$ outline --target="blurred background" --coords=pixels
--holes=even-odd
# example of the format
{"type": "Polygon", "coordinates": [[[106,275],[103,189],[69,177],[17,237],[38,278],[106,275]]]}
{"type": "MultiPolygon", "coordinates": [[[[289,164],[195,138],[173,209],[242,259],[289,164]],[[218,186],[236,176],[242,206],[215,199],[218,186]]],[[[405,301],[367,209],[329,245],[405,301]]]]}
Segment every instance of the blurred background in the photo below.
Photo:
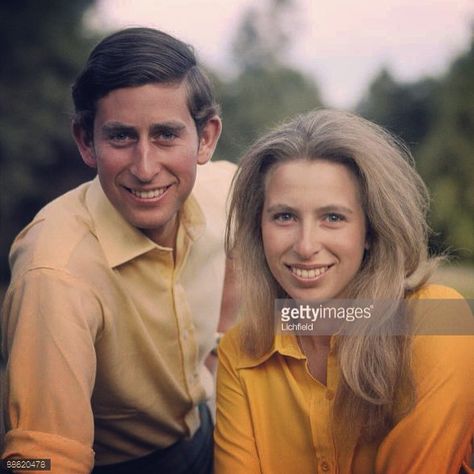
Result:
{"type": "Polygon", "coordinates": [[[12,240],[45,203],[93,176],[93,172],[83,164],[70,136],[71,101],[70,87],[93,45],[108,33],[126,26],[153,26],[172,34],[193,45],[199,58],[214,80],[225,126],[215,158],[237,161],[244,149],[263,131],[290,115],[320,106],[330,106],[355,111],[386,127],[406,141],[414,154],[418,169],[430,188],[433,200],[430,222],[434,230],[430,244],[433,252],[448,252],[452,259],[435,274],[435,280],[455,287],[467,297],[474,298],[474,4],[471,0],[333,0],[329,2],[320,0],[77,0],[4,0],[0,5],[0,39],[1,43],[0,97],[0,300],[9,278],[8,253],[12,240]]]}

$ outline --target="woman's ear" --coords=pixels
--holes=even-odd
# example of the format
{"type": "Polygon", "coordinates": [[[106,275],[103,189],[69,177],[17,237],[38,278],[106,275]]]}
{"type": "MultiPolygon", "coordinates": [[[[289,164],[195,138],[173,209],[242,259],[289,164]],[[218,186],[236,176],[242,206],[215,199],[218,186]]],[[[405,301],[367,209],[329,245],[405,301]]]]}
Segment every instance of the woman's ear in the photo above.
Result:
{"type": "Polygon", "coordinates": [[[222,123],[220,118],[216,115],[206,123],[201,132],[199,139],[199,143],[198,158],[197,163],[202,165],[208,162],[211,158],[214,152],[218,142],[222,129],[222,123]]]}
{"type": "Polygon", "coordinates": [[[72,127],[72,133],[77,146],[83,161],[87,165],[92,168],[97,168],[97,162],[92,138],[90,136],[78,122],[73,122],[72,127]]]}
{"type": "Polygon", "coordinates": [[[373,237],[373,231],[371,227],[368,223],[368,219],[366,216],[366,231],[364,247],[365,251],[368,251],[370,248],[372,243],[373,237]]]}

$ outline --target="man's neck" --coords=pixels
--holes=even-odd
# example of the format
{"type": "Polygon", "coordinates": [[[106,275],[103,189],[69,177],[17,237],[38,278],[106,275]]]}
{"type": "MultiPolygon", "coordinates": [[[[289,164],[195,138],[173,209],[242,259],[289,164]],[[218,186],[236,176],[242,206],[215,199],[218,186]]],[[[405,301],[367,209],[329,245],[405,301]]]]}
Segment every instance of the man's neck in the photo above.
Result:
{"type": "Polygon", "coordinates": [[[142,232],[151,240],[160,246],[169,248],[176,249],[176,240],[178,229],[179,223],[179,219],[177,214],[173,219],[173,222],[169,222],[164,228],[160,229],[142,229],[142,232]]]}

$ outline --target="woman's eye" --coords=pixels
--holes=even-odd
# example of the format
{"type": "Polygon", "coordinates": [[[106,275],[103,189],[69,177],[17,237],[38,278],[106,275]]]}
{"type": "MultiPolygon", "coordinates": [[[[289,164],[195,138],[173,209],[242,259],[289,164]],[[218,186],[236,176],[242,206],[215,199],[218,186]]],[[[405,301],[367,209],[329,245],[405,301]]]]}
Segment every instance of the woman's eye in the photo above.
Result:
{"type": "Polygon", "coordinates": [[[282,223],[289,222],[293,220],[294,220],[294,218],[293,214],[285,212],[281,213],[279,213],[274,215],[273,218],[274,221],[282,223]]]}
{"type": "Polygon", "coordinates": [[[343,215],[335,213],[330,213],[325,216],[325,220],[330,223],[336,223],[340,222],[345,221],[345,217],[343,215]]]}

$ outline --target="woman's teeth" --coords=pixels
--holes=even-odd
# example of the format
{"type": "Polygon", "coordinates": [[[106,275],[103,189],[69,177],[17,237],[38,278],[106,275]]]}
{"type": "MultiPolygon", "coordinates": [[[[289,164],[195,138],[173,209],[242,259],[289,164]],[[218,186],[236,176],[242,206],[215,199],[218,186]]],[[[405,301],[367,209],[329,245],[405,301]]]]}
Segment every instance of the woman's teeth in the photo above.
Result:
{"type": "Polygon", "coordinates": [[[313,279],[323,274],[327,271],[329,267],[328,266],[324,266],[324,267],[315,268],[311,269],[303,269],[295,267],[290,267],[291,272],[297,276],[297,277],[305,279],[313,279]]]}

